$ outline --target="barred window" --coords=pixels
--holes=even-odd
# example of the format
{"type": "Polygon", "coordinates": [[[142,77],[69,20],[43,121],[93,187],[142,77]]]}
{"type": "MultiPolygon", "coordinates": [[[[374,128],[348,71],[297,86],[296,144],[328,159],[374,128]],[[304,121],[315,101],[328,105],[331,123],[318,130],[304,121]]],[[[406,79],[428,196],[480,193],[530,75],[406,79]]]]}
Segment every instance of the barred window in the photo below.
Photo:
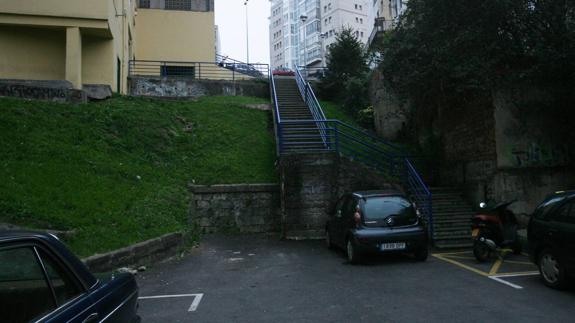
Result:
{"type": "Polygon", "coordinates": [[[166,0],[165,3],[165,9],[168,10],[191,10],[191,0],[166,0]]]}
{"type": "Polygon", "coordinates": [[[139,0],[139,8],[150,8],[150,0],[139,0]]]}

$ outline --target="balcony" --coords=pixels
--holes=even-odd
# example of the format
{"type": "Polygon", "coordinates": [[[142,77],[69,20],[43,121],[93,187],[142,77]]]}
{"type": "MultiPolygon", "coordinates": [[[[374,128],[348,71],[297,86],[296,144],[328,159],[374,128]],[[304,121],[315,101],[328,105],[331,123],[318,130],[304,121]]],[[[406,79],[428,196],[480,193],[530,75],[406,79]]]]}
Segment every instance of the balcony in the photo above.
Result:
{"type": "Polygon", "coordinates": [[[379,18],[376,18],[374,23],[374,27],[368,41],[368,47],[370,48],[377,47],[377,43],[378,45],[382,40],[385,31],[391,30],[393,27],[393,21],[387,20],[386,19],[382,17],[377,17],[379,18]]]}

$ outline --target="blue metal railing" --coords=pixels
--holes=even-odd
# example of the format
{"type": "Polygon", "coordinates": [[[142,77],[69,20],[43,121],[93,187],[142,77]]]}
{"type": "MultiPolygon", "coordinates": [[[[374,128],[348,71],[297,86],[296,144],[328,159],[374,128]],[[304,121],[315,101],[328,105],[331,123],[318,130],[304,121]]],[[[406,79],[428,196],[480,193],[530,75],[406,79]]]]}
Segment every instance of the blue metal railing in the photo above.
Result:
{"type": "MultiPolygon", "coordinates": [[[[309,108],[314,120],[318,121],[326,120],[325,115],[310,84],[306,81],[302,75],[300,70],[296,67],[296,81],[301,94],[302,98],[306,104],[309,108]]],[[[316,125],[322,138],[323,142],[327,145],[325,123],[318,122],[316,125]]]]}
{"type": "Polygon", "coordinates": [[[281,120],[273,76],[271,76],[271,84],[274,103],[274,117],[277,123],[276,128],[276,139],[278,143],[278,155],[299,152],[333,152],[359,162],[377,170],[392,181],[402,183],[417,205],[420,212],[427,220],[430,236],[433,237],[433,215],[431,205],[431,193],[405,152],[401,147],[385,141],[369,133],[337,120],[326,119],[322,109],[310,85],[302,76],[299,70],[296,70],[296,81],[303,99],[313,115],[313,120],[281,120]]]}
{"type": "Polygon", "coordinates": [[[270,91],[273,105],[274,109],[274,130],[276,138],[276,153],[279,157],[282,149],[281,145],[282,139],[282,134],[281,127],[282,123],[279,111],[279,107],[276,90],[275,81],[272,73],[269,73],[270,83],[269,81],[270,87],[270,91]]]}
{"type": "Polygon", "coordinates": [[[404,184],[410,192],[421,214],[427,221],[430,236],[433,237],[434,227],[432,208],[432,195],[429,189],[409,159],[405,158],[406,171],[404,184]]]}

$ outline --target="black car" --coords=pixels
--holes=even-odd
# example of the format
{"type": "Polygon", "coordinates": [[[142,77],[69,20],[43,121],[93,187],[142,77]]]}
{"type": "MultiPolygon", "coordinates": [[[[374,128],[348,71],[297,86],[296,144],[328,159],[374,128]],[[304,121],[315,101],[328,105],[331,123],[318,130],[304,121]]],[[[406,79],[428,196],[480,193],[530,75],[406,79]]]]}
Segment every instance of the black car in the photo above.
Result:
{"type": "Polygon", "coordinates": [[[325,234],[328,247],[338,246],[346,250],[348,259],[352,263],[357,263],[365,253],[406,252],[413,253],[417,260],[424,261],[428,258],[428,242],[426,229],[413,203],[401,192],[394,190],[385,191],[366,191],[347,194],[340,198],[336,204],[327,221],[325,234]]]}
{"type": "Polygon", "coordinates": [[[107,275],[99,279],[89,272],[85,265],[76,257],[53,235],[44,233],[28,232],[0,231],[0,322],[28,322],[141,322],[136,312],[138,296],[138,287],[132,274],[119,274],[107,275]]]}
{"type": "Polygon", "coordinates": [[[549,196],[536,208],[530,219],[528,227],[528,240],[531,259],[539,268],[543,282],[549,287],[558,288],[565,287],[569,278],[575,277],[575,191],[568,191],[564,192],[558,192],[549,196]]]}

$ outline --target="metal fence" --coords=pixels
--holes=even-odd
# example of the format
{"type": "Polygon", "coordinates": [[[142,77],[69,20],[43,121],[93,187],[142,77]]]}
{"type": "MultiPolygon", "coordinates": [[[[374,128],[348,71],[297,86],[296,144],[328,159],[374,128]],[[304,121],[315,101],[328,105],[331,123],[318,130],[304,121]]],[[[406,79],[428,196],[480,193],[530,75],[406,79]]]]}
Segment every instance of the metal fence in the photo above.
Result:
{"type": "Polygon", "coordinates": [[[131,60],[129,64],[129,77],[158,77],[179,78],[196,79],[219,80],[226,80],[233,81],[238,80],[267,79],[269,74],[269,65],[265,64],[248,64],[235,61],[203,62],[188,62],[166,61],[136,60],[131,60]]]}

